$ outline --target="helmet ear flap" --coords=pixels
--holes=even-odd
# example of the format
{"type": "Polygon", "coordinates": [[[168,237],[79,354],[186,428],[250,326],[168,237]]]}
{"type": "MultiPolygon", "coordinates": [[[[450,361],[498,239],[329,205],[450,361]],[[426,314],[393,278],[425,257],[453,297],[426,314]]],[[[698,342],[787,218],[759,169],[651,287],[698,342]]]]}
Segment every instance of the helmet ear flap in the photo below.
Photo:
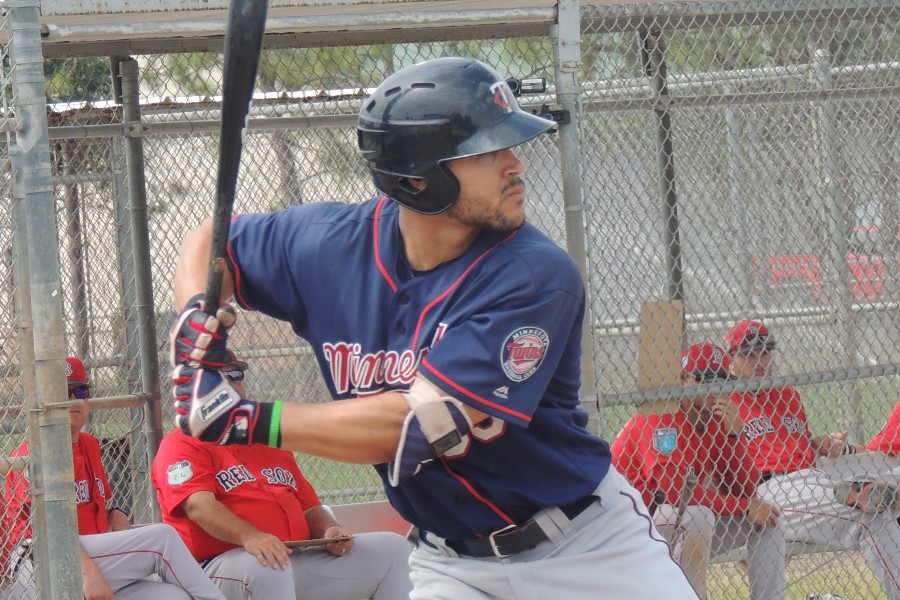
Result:
{"type": "Polygon", "coordinates": [[[428,215],[440,214],[452,206],[459,197],[460,186],[456,177],[443,164],[437,164],[430,167],[420,176],[412,177],[388,173],[372,169],[373,182],[378,190],[393,190],[391,196],[397,202],[415,212],[428,215]],[[409,179],[417,179],[424,182],[424,187],[420,188],[413,185],[409,179]]]}

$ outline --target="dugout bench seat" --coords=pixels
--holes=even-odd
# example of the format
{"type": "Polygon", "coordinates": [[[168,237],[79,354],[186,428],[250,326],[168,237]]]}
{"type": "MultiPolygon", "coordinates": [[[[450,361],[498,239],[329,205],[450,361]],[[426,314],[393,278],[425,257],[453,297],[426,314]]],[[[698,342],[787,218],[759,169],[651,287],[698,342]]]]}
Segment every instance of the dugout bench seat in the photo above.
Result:
{"type": "Polygon", "coordinates": [[[381,531],[388,531],[397,533],[402,536],[406,537],[412,526],[385,500],[359,503],[329,506],[337,521],[345,528],[354,533],[361,533],[381,531]]]}

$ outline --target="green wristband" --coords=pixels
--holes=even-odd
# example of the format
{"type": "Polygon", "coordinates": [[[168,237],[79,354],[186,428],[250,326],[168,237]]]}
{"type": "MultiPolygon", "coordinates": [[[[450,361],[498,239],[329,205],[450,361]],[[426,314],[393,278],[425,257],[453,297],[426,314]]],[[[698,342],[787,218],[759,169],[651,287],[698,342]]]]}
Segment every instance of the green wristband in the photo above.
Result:
{"type": "Polygon", "coordinates": [[[269,438],[268,445],[276,448],[280,448],[281,438],[281,430],[280,432],[281,417],[283,406],[283,402],[275,402],[273,406],[271,422],[269,428],[269,438]]]}
{"type": "Polygon", "coordinates": [[[280,447],[281,439],[280,425],[283,402],[276,402],[272,403],[259,403],[257,410],[257,420],[252,435],[252,443],[263,444],[276,448],[280,447]]]}

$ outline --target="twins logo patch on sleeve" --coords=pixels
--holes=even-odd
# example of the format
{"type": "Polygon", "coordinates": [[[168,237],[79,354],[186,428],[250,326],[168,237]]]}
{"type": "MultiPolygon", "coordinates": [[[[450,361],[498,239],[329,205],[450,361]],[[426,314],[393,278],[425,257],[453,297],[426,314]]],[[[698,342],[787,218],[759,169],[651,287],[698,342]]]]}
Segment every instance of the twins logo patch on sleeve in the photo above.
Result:
{"type": "Polygon", "coordinates": [[[501,361],[504,372],[510,380],[520,382],[527,379],[537,371],[543,360],[549,345],[549,337],[545,331],[536,327],[521,327],[510,334],[504,342],[501,351],[501,361]]]}
{"type": "Polygon", "coordinates": [[[190,480],[193,476],[193,472],[192,467],[189,461],[183,460],[169,466],[167,470],[167,477],[169,485],[181,485],[190,480]]]}

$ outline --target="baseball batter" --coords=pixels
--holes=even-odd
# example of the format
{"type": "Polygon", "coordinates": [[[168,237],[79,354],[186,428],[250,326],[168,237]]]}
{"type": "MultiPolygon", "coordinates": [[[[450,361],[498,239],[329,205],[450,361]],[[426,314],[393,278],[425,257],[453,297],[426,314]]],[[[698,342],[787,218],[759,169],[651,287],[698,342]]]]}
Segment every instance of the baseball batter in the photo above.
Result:
{"type": "MultiPolygon", "coordinates": [[[[82,400],[82,404],[70,407],[76,496],[82,571],[85,598],[115,598],[119,600],[152,600],[163,599],[226,600],[193,559],[173,528],[163,523],[132,528],[125,512],[107,505],[111,489],[102,463],[99,442],[92,435],[80,431],[87,421],[89,410],[89,384],[84,366],[80,359],[71,356],[66,359],[69,398],[82,400]],[[157,574],[161,581],[147,579],[157,574]]],[[[4,491],[3,527],[9,534],[3,553],[4,563],[14,584],[3,592],[10,600],[35,599],[34,568],[31,553],[31,497],[25,472],[12,471],[7,474],[4,491]]],[[[12,456],[28,455],[28,443],[24,441],[12,456]]]]}
{"type": "MultiPolygon", "coordinates": [[[[810,432],[804,408],[798,391],[790,386],[736,394],[732,399],[739,404],[744,425],[743,434],[762,474],[759,496],[781,508],[786,540],[810,542],[845,550],[860,549],[891,600],[900,600],[900,528],[893,512],[868,513],[837,501],[834,492],[834,483],[826,470],[816,468],[815,456],[837,457],[845,450],[845,440],[842,434],[814,438],[810,432]]],[[[772,353],[776,346],[775,339],[762,322],[745,320],[735,324],[725,336],[725,346],[732,359],[731,373],[735,378],[746,379],[771,375],[772,353]]]]}
{"type": "Polygon", "coordinates": [[[233,295],[241,306],[290,322],[296,333],[310,342],[332,395],[341,402],[260,404],[241,398],[216,371],[195,368],[225,363],[225,341],[234,313],[225,307],[213,318],[201,312],[211,235],[209,222],[187,235],[176,269],[176,302],[184,309],[171,330],[178,423],[187,433],[221,443],[259,442],[348,462],[375,464],[392,505],[418,529],[418,542],[410,560],[415,599],[458,598],[697,598],[653,526],[638,493],[610,465],[609,444],[589,433],[578,399],[581,331],[585,307],[584,287],[576,265],[562,249],[525,221],[525,167],[511,148],[552,129],[553,122],[521,110],[504,79],[488,66],[471,59],[443,58],[408,67],[387,78],[361,106],[358,133],[360,147],[381,196],[359,204],[310,204],[271,214],[237,216],[232,223],[222,297],[233,295]]]}
{"type": "MultiPolygon", "coordinates": [[[[219,446],[194,439],[175,429],[164,437],[153,463],[152,475],[164,521],[174,526],[194,556],[229,600],[345,600],[349,599],[398,600],[409,597],[410,585],[408,562],[411,545],[400,535],[389,532],[360,533],[355,538],[335,520],[331,512],[321,505],[316,492],[302,474],[292,453],[263,445],[239,446],[219,446]],[[331,538],[335,541],[320,547],[291,551],[283,542],[313,538],[331,538]]],[[[223,371],[242,378],[231,383],[244,394],[243,374],[248,364],[234,358],[223,371]]]]}
{"type": "MultiPolygon", "coordinates": [[[[704,396],[684,397],[678,411],[664,414],[636,415],[628,421],[612,446],[614,464],[641,493],[647,505],[655,505],[654,522],[673,547],[673,551],[701,598],[706,598],[707,569],[710,557],[747,545],[751,599],[762,600],[785,598],[785,539],[778,522],[779,510],[755,497],[760,474],[740,435],[742,424],[737,406],[727,397],[704,396]],[[685,481],[689,471],[699,478],[689,497],[684,497],[685,481]]],[[[727,378],[730,362],[722,349],[710,344],[695,344],[685,351],[682,360],[681,385],[695,387],[698,383],[727,378]]]]}

